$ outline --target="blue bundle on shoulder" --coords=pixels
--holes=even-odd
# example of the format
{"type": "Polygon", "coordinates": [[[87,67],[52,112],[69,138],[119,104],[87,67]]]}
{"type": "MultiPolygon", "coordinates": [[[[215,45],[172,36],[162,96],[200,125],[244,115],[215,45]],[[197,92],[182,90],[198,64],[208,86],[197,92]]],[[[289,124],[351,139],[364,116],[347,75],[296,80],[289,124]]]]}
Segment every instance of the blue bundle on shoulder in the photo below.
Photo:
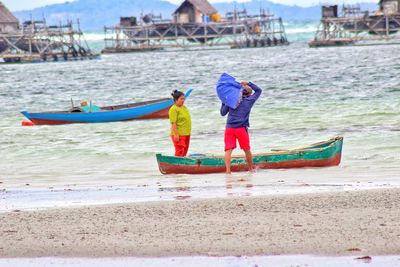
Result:
{"type": "Polygon", "coordinates": [[[243,89],[240,83],[236,81],[236,79],[230,75],[226,73],[223,73],[218,81],[216,89],[219,98],[222,102],[223,103],[231,108],[235,109],[240,103],[242,99],[243,89]]]}

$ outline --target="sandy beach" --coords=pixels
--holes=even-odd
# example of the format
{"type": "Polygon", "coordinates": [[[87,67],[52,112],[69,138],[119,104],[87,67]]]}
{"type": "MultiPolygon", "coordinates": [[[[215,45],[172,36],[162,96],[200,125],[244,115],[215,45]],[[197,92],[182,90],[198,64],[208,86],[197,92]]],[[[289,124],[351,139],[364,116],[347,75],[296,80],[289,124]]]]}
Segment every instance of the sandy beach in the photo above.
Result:
{"type": "Polygon", "coordinates": [[[298,254],[339,255],[366,254],[371,255],[394,255],[400,253],[400,189],[395,189],[331,193],[238,198],[140,203],[76,208],[66,208],[38,211],[14,211],[0,214],[0,257],[9,257],[69,256],[77,257],[126,256],[171,256],[204,255],[214,256],[298,254]]]}

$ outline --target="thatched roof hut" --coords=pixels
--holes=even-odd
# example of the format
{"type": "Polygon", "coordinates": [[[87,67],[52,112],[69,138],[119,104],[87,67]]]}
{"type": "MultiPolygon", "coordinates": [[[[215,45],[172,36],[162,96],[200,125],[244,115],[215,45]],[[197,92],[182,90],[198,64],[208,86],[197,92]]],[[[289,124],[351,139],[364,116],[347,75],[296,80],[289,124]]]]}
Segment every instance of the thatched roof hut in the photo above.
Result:
{"type": "Polygon", "coordinates": [[[8,9],[0,0],[0,33],[6,33],[16,31],[18,30],[18,26],[19,24],[18,20],[8,9]]]}
{"type": "Polygon", "coordinates": [[[395,13],[399,13],[400,11],[400,0],[381,0],[379,1],[380,11],[381,11],[385,13],[391,14],[395,13]]]}
{"type": "Polygon", "coordinates": [[[176,10],[173,14],[176,22],[183,23],[200,23],[204,21],[204,17],[209,17],[219,12],[206,0],[185,0],[176,10]]]}

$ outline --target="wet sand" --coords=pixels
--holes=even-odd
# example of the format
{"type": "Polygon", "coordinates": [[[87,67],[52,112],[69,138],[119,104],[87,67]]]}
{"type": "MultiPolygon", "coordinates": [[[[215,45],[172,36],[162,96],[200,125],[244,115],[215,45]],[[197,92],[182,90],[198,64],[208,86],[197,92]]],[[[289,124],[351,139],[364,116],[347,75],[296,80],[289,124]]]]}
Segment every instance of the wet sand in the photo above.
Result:
{"type": "Polygon", "coordinates": [[[332,193],[218,199],[139,203],[77,208],[66,208],[38,211],[14,211],[0,214],[0,257],[36,257],[49,256],[82,257],[135,256],[145,257],[160,256],[181,256],[198,255],[215,256],[301,254],[332,255],[395,255],[400,253],[400,189],[375,190],[332,193]]]}

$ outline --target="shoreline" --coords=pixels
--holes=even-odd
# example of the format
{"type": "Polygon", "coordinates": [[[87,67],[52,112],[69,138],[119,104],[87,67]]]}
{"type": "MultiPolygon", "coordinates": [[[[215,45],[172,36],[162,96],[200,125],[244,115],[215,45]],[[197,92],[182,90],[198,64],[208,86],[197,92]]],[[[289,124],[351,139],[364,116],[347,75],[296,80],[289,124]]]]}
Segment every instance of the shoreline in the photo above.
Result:
{"type": "Polygon", "coordinates": [[[9,212],[0,214],[0,258],[25,257],[147,257],[200,256],[216,256],[297,255],[301,254],[342,256],[355,255],[400,255],[400,214],[398,210],[400,203],[400,189],[370,189],[372,190],[252,197],[193,200],[103,205],[74,208],[62,208],[34,211],[9,212]]]}

